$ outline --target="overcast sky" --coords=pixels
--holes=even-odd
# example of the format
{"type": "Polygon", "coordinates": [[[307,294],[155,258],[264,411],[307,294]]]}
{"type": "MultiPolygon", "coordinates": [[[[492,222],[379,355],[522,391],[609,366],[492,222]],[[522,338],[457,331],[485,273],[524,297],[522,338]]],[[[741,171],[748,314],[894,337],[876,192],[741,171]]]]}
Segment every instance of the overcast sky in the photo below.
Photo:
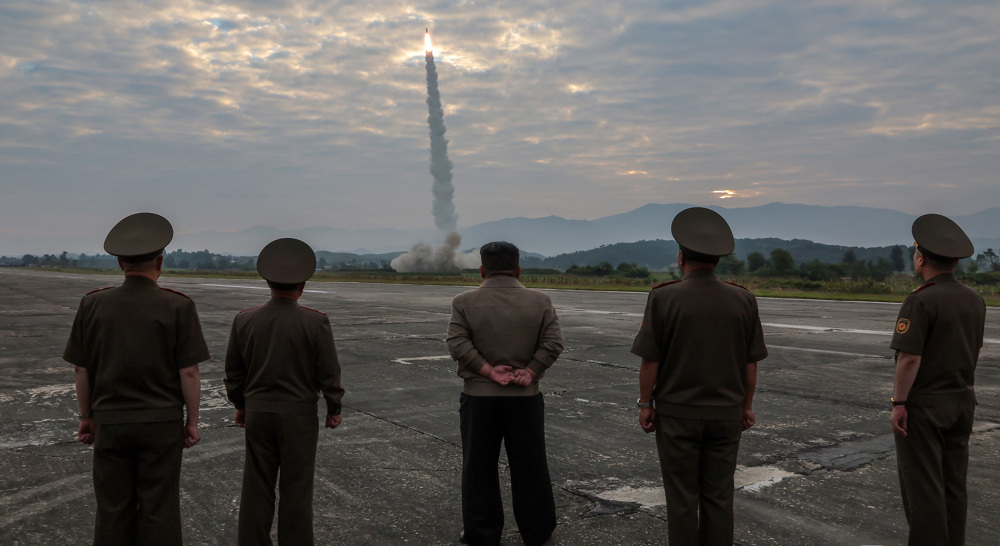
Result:
{"type": "Polygon", "coordinates": [[[749,206],[775,202],[882,207],[913,213],[965,214],[1000,205],[1000,13],[995,1],[761,0],[596,2],[592,0],[403,2],[395,1],[4,0],[0,13],[0,243],[45,236],[92,235],[99,242],[119,218],[144,209],[170,217],[178,233],[251,227],[432,228],[423,33],[429,27],[434,40],[460,226],[515,216],[593,219],[654,202],[749,206]]]}

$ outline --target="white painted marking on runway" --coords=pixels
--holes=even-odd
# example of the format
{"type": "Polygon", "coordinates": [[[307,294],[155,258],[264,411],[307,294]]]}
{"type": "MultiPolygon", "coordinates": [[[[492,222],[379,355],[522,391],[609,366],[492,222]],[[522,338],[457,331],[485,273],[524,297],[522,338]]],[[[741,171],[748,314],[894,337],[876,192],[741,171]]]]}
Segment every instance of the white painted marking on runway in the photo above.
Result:
{"type": "Polygon", "coordinates": [[[442,355],[438,356],[412,357],[399,358],[392,360],[392,362],[409,365],[415,362],[420,361],[445,360],[450,360],[452,357],[449,355],[442,355]]]}
{"type": "Polygon", "coordinates": [[[557,307],[557,310],[561,312],[576,312],[588,314],[625,316],[630,317],[642,317],[643,313],[636,313],[612,311],[583,309],[577,308],[561,307],[557,307]]]}
{"type": "MultiPolygon", "coordinates": [[[[198,286],[212,287],[231,288],[249,289],[258,290],[270,290],[270,288],[266,286],[235,285],[219,284],[209,284],[199,284],[198,286]]],[[[335,294],[335,291],[327,291],[307,289],[303,292],[310,293],[335,294]]]]}
{"type": "Polygon", "coordinates": [[[855,329],[805,325],[782,324],[776,323],[762,323],[763,326],[767,327],[791,329],[797,329],[810,331],[825,332],[854,333],[858,334],[891,336],[893,331],[855,329]]]}
{"type": "MultiPolygon", "coordinates": [[[[801,330],[817,332],[840,333],[846,333],[868,335],[891,336],[893,335],[892,329],[882,330],[875,330],[844,328],[828,326],[821,326],[775,323],[761,323],[764,327],[801,330]]],[[[619,312],[615,311],[585,309],[568,307],[557,307],[558,312],[621,316],[630,317],[643,317],[642,313],[619,312]]],[[[1000,344],[1000,340],[996,339],[984,339],[984,343],[996,344],[1000,344]]]]}
{"type": "Polygon", "coordinates": [[[846,356],[879,359],[887,359],[892,357],[889,354],[883,355],[877,355],[857,353],[818,349],[805,348],[801,347],[796,347],[767,344],[767,349],[775,349],[799,351],[842,356],[846,356]]]}
{"type": "Polygon", "coordinates": [[[269,290],[269,287],[265,286],[261,287],[262,286],[237,285],[216,284],[199,284],[199,286],[213,287],[228,288],[238,288],[260,290],[269,290]]]}
{"type": "Polygon", "coordinates": [[[812,302],[835,303],[866,304],[901,306],[901,302],[887,302],[877,301],[855,300],[821,299],[823,298],[791,298],[779,297],[759,296],[755,299],[762,300],[787,301],[812,302]]]}
{"type": "MultiPolygon", "coordinates": [[[[810,331],[823,332],[851,333],[858,334],[869,335],[892,336],[893,331],[872,330],[814,326],[806,325],[798,325],[771,323],[762,323],[763,326],[767,327],[791,329],[797,329],[810,331]]],[[[992,339],[986,338],[982,342],[993,344],[1000,344],[1000,339],[992,339]]]]}

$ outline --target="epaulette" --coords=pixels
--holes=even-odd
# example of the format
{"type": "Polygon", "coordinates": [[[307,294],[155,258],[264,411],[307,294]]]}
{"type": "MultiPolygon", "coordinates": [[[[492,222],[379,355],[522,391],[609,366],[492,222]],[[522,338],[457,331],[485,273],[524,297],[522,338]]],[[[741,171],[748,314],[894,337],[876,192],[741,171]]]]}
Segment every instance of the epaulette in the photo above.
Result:
{"type": "Polygon", "coordinates": [[[734,282],[728,281],[722,281],[724,282],[731,285],[736,286],[745,290],[750,291],[750,289],[744,286],[734,282]]]}
{"type": "Polygon", "coordinates": [[[318,313],[322,315],[326,315],[327,314],[323,312],[318,310],[303,306],[299,306],[303,309],[311,311],[318,313]]]}
{"type": "Polygon", "coordinates": [[[684,279],[678,279],[676,280],[668,281],[661,283],[658,284],[652,287],[652,289],[660,288],[660,287],[680,282],[684,279]]]}
{"type": "Polygon", "coordinates": [[[163,287],[158,287],[162,290],[163,290],[177,294],[184,297],[188,299],[190,299],[190,297],[183,293],[169,288],[163,287]]]}
{"type": "Polygon", "coordinates": [[[917,288],[912,291],[911,293],[916,293],[924,289],[925,288],[935,284],[935,282],[931,281],[929,281],[917,288]]]}
{"type": "Polygon", "coordinates": [[[263,306],[256,306],[251,308],[250,308],[239,311],[238,315],[239,314],[249,311],[261,308],[263,306]]]}
{"type": "Polygon", "coordinates": [[[106,287],[93,290],[87,293],[86,295],[89,295],[98,292],[110,289],[115,288],[114,286],[108,286],[110,287],[106,287]]]}

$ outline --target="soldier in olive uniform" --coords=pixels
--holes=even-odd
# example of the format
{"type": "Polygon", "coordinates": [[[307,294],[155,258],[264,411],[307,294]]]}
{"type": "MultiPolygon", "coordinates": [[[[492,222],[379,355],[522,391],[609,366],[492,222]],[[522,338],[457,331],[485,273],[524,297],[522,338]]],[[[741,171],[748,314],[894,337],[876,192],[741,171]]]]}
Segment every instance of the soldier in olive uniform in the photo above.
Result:
{"type": "Polygon", "coordinates": [[[341,423],[341,372],[329,319],[324,313],[301,306],[297,302],[316,267],[315,253],[307,244],[296,239],[280,239],[267,244],[258,257],[257,270],[271,288],[271,299],[265,305],[238,313],[233,323],[225,362],[227,395],[236,407],[235,422],[246,429],[245,465],[238,524],[238,544],[243,545],[271,545],[270,534],[274,515],[275,487],[280,470],[280,493],[278,543],[286,545],[310,545],[314,543],[313,522],[313,483],[318,434],[318,399],[321,392],[326,401],[325,427],[333,429],[341,423]]]}
{"type": "Polygon", "coordinates": [[[966,234],[952,220],[940,215],[928,214],[918,218],[911,226],[916,248],[913,258],[914,272],[927,282],[908,295],[901,308],[890,347],[897,350],[891,424],[894,431],[900,484],[904,509],[910,528],[909,545],[962,545],[965,541],[967,502],[966,484],[970,439],[975,411],[974,374],[984,335],[986,309],[982,296],[955,279],[954,270],[958,260],[972,255],[974,248],[966,234]]]}
{"type": "Polygon", "coordinates": [[[640,425],[645,432],[655,432],[667,503],[669,544],[674,545],[704,544],[714,545],[733,544],[734,476],[741,433],[756,422],[752,402],[756,384],[757,362],[767,356],[756,300],[746,288],[718,280],[713,272],[720,258],[734,251],[734,237],[723,217],[708,209],[695,207],[680,212],[673,221],[671,231],[680,248],[678,263],[684,279],[659,285],[650,292],[642,323],[630,352],[642,358],[640,372],[640,425]]]}
{"type": "Polygon", "coordinates": [[[481,247],[481,274],[485,280],[478,288],[462,293],[453,299],[447,341],[450,354],[458,363],[457,373],[464,379],[464,388],[460,398],[460,422],[463,450],[462,481],[463,543],[499,545],[504,522],[497,464],[502,442],[505,447],[510,468],[513,508],[521,537],[528,546],[546,543],[556,526],[555,506],[545,451],[543,395],[539,392],[538,381],[563,351],[563,338],[556,313],[548,296],[520,285],[519,249],[509,242],[491,242],[481,247]]]}
{"type": "Polygon", "coordinates": [[[116,256],[125,275],[123,285],[95,291],[84,296],[77,312],[63,358],[75,366],[75,383],[80,412],[79,441],[94,444],[93,473],[97,505],[94,544],[152,544],[173,545],[182,544],[179,491],[182,448],[194,446],[201,438],[198,431],[200,383],[198,363],[210,358],[194,304],[186,295],[157,286],[163,262],[163,248],[172,240],[173,229],[167,219],[152,213],[139,213],[123,219],[109,233],[103,246],[108,253],[116,256]],[[188,412],[184,423],[184,405],[188,412]]]}

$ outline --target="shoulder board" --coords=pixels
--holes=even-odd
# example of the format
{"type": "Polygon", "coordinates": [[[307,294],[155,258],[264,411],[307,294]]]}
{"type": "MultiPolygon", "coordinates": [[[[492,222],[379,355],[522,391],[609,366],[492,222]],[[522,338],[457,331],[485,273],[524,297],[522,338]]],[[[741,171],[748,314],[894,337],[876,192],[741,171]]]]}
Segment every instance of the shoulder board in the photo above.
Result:
{"type": "Polygon", "coordinates": [[[299,306],[303,309],[308,310],[313,312],[318,313],[322,315],[326,315],[327,314],[323,312],[318,310],[303,306],[299,306]]]}
{"type": "Polygon", "coordinates": [[[676,280],[668,281],[654,285],[652,289],[660,288],[660,287],[680,282],[684,279],[678,279],[676,280]]]}
{"type": "Polygon", "coordinates": [[[166,291],[174,293],[179,295],[188,299],[190,299],[190,297],[183,293],[176,290],[170,289],[171,288],[160,287],[160,289],[166,291]]]}
{"type": "Polygon", "coordinates": [[[912,293],[916,293],[926,288],[935,284],[935,282],[931,281],[932,282],[927,282],[919,287],[910,292],[912,293]]]}
{"type": "Polygon", "coordinates": [[[106,287],[93,290],[87,293],[86,295],[89,295],[98,292],[115,288],[114,286],[108,286],[110,287],[106,287]]]}
{"type": "Polygon", "coordinates": [[[728,281],[722,281],[724,282],[731,285],[736,286],[745,290],[750,291],[750,289],[744,286],[734,282],[728,281]]]}
{"type": "Polygon", "coordinates": [[[238,315],[239,314],[261,308],[263,306],[257,306],[250,308],[239,311],[238,315]]]}

